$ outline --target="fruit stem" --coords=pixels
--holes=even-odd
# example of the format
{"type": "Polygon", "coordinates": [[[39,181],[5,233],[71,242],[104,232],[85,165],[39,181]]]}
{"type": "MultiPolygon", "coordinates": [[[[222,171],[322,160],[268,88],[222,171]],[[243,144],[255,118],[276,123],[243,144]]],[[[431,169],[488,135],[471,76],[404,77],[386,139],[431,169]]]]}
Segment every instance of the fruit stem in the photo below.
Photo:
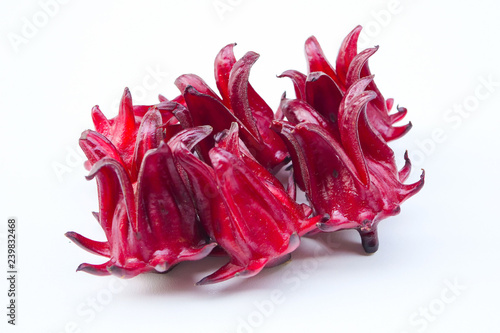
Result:
{"type": "Polygon", "coordinates": [[[362,228],[358,229],[358,231],[361,237],[362,243],[362,245],[366,253],[370,254],[374,253],[378,250],[379,244],[378,238],[377,227],[375,226],[370,227],[372,228],[362,228]]]}

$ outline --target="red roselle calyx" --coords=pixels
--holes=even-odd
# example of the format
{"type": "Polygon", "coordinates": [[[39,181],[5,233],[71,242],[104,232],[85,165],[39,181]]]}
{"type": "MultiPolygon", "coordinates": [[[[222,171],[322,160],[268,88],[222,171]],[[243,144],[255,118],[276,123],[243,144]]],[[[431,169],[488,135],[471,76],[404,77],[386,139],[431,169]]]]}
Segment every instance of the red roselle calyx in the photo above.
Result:
{"type": "MultiPolygon", "coordinates": [[[[171,148],[162,140],[160,111],[153,107],[145,114],[139,127],[132,161],[136,167],[128,168],[114,145],[102,135],[93,131],[85,131],[79,142],[93,166],[87,179],[97,178],[99,198],[99,213],[94,214],[105,232],[107,242],[96,242],[73,232],[69,232],[65,235],[87,251],[110,258],[106,263],[97,265],[81,264],[77,269],[96,275],[116,275],[122,277],[132,277],[140,273],[152,271],[165,272],[181,261],[196,260],[208,255],[216,244],[210,242],[199,222],[192,202],[173,161],[171,148]],[[133,183],[131,172],[135,168],[139,170],[136,177],[137,181],[133,183]]],[[[191,141],[186,144],[192,148],[197,142],[191,141]]]]}
{"type": "Polygon", "coordinates": [[[322,231],[333,231],[352,228],[359,231],[365,251],[371,254],[378,249],[377,225],[379,221],[400,211],[400,204],[421,189],[424,183],[424,173],[419,182],[409,185],[402,184],[409,176],[411,165],[405,153],[405,165],[401,171],[397,171],[394,154],[386,142],[399,138],[411,128],[411,123],[402,127],[393,127],[394,123],[406,116],[406,109],[399,107],[397,113],[389,114],[393,101],[384,99],[374,82],[368,66],[368,59],[377,51],[377,47],[357,52],[357,40],[361,30],[359,25],[344,40],[339,51],[335,69],[327,61],[316,39],[312,36],[306,41],[305,49],[309,70],[308,76],[293,70],[287,71],[280,76],[291,78],[294,84],[296,99],[290,100],[283,96],[279,110],[281,118],[286,117],[289,122],[277,121],[273,126],[287,143],[293,162],[295,179],[300,188],[305,192],[316,214],[330,214],[330,220],[318,226],[322,231]]]}
{"type": "Polygon", "coordinates": [[[399,213],[401,203],[420,190],[424,183],[424,173],[419,182],[409,185],[403,185],[409,174],[411,165],[406,153],[405,158],[406,164],[400,172],[396,168],[394,154],[382,137],[371,125],[366,112],[366,104],[377,96],[375,92],[365,90],[374,77],[360,78],[349,87],[335,109],[331,109],[332,117],[327,118],[302,100],[282,100],[281,108],[290,123],[279,121],[275,122],[275,127],[287,143],[292,157],[295,179],[299,187],[304,190],[316,213],[330,215],[330,219],[318,225],[322,231],[335,231],[345,229],[355,229],[359,231],[365,252],[374,253],[378,248],[377,225],[380,220],[399,213]]]}
{"type": "Polygon", "coordinates": [[[185,149],[175,149],[176,159],[185,172],[186,182],[191,185],[190,189],[201,220],[209,234],[229,255],[230,261],[213,274],[201,280],[198,284],[221,282],[237,275],[247,277],[255,275],[266,266],[272,266],[288,260],[291,252],[299,246],[299,236],[315,229],[318,223],[327,219],[319,216],[308,219],[311,212],[309,207],[297,204],[287,193],[282,185],[274,176],[261,166],[240,147],[237,123],[233,123],[230,130],[217,146],[210,150],[209,155],[212,167],[197,158],[185,149]]]}
{"type": "Polygon", "coordinates": [[[99,199],[99,212],[94,214],[104,231],[106,241],[97,242],[71,231],[65,235],[89,252],[108,258],[103,264],[81,264],[77,269],[96,275],[114,275],[127,278],[146,272],[166,272],[179,263],[201,259],[213,251],[228,256],[227,263],[197,283],[202,284],[221,282],[236,276],[248,277],[258,274],[263,268],[277,265],[290,259],[290,255],[299,245],[301,236],[353,228],[360,233],[365,252],[372,253],[378,249],[377,225],[382,219],[399,213],[401,203],[419,191],[424,183],[424,175],[414,184],[404,184],[410,173],[411,164],[406,153],[404,167],[397,171],[394,153],[386,142],[402,137],[411,127],[411,123],[404,126],[393,126],[406,115],[406,109],[398,107],[396,113],[390,113],[394,100],[382,97],[368,67],[368,59],[377,51],[377,47],[357,52],[357,41],[361,29],[358,25],[343,41],[334,67],[328,62],[315,38],[310,36],[305,45],[308,68],[308,75],[292,70],[284,72],[280,77],[289,77],[294,85],[295,99],[288,99],[284,93],[276,115],[249,83],[250,69],[259,57],[257,53],[249,52],[237,61],[233,53],[234,44],[226,45],[215,59],[215,75],[219,96],[199,77],[193,74],[182,75],[174,82],[183,94],[170,101],[161,95],[158,104],[149,106],[133,105],[129,90],[125,89],[117,117],[107,119],[97,106],[91,111],[95,129],[82,132],[79,144],[87,157],[88,179],[96,179],[99,199]],[[286,188],[273,174],[291,160],[292,167],[286,188]],[[295,199],[296,184],[305,193],[310,205],[297,203],[295,199]]]}

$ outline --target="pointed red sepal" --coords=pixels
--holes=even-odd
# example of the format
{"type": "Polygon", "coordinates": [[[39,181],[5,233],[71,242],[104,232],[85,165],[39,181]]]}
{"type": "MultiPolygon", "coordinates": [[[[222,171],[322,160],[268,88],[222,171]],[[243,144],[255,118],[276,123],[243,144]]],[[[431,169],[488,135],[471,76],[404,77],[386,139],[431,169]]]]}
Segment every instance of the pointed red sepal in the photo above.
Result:
{"type": "Polygon", "coordinates": [[[320,45],[315,37],[311,36],[306,40],[305,45],[305,51],[306,57],[308,64],[308,73],[317,72],[322,72],[326,74],[331,77],[333,81],[337,82],[337,85],[341,86],[341,83],[339,79],[333,66],[329,63],[324,54],[320,45]]]}
{"type": "MultiPolygon", "coordinates": [[[[398,105],[397,109],[397,113],[391,114],[389,117],[391,125],[399,121],[405,117],[407,113],[407,109],[403,107],[399,107],[398,105]]],[[[387,106],[387,110],[391,110],[391,107],[387,106]]]]}
{"type": "Polygon", "coordinates": [[[291,79],[294,86],[295,93],[296,97],[296,99],[303,100],[306,98],[305,93],[307,76],[295,70],[288,70],[279,75],[278,78],[287,77],[291,79]]]}
{"type": "Polygon", "coordinates": [[[306,101],[318,112],[330,122],[334,123],[338,121],[338,112],[340,104],[343,98],[343,94],[335,82],[327,75],[321,72],[314,72],[308,75],[306,86],[306,101]]]}
{"type": "Polygon", "coordinates": [[[97,105],[92,108],[91,114],[92,118],[96,131],[104,135],[104,136],[108,136],[111,130],[111,123],[105,116],[97,105]]]}
{"type": "Polygon", "coordinates": [[[138,130],[134,152],[133,162],[131,172],[131,176],[133,181],[136,179],[145,154],[150,150],[158,147],[163,138],[163,132],[161,127],[162,118],[160,112],[156,107],[152,107],[145,115],[138,130]]]}
{"type": "Polygon", "coordinates": [[[346,85],[346,90],[355,82],[361,78],[361,72],[366,63],[371,56],[378,50],[378,46],[367,49],[363,51],[358,54],[353,58],[346,76],[345,87],[346,85]]]}
{"type": "Polygon", "coordinates": [[[390,127],[386,132],[382,134],[384,137],[386,141],[393,141],[400,138],[410,131],[413,125],[410,121],[409,123],[403,126],[397,127],[390,127]]]}
{"type": "Polygon", "coordinates": [[[99,265],[94,265],[85,263],[81,263],[76,270],[78,273],[78,271],[82,271],[93,275],[100,276],[108,276],[112,274],[107,270],[108,264],[108,263],[101,264],[99,265]]]}
{"type": "Polygon", "coordinates": [[[402,182],[406,181],[410,174],[411,170],[411,162],[408,156],[408,151],[405,151],[404,157],[405,163],[401,170],[398,173],[399,180],[402,182]]]}
{"type": "Polygon", "coordinates": [[[110,258],[110,250],[108,242],[100,242],[89,239],[77,233],[73,232],[66,232],[64,235],[76,244],[87,251],[94,254],[99,255],[110,258]]]}
{"type": "Polygon", "coordinates": [[[420,180],[412,184],[406,185],[404,185],[399,194],[399,198],[400,202],[403,202],[420,191],[422,189],[425,182],[425,172],[423,169],[420,178],[420,180]]]}
{"type": "MultiPolygon", "coordinates": [[[[230,263],[228,263],[215,272],[197,282],[196,285],[205,285],[212,284],[225,281],[231,278],[241,275],[246,269],[246,267],[241,266],[230,263]]],[[[261,270],[265,265],[260,265],[261,270]]]]}
{"type": "MultiPolygon", "coordinates": [[[[351,31],[345,38],[342,43],[337,56],[336,65],[337,74],[340,82],[345,82],[350,65],[354,58],[357,54],[357,42],[362,29],[363,28],[359,25],[351,31]]],[[[345,91],[348,87],[343,87],[345,91]]]]}
{"type": "Polygon", "coordinates": [[[233,51],[234,46],[236,46],[236,43],[226,45],[224,48],[223,47],[216,57],[214,63],[214,73],[217,87],[221,95],[223,104],[229,109],[231,109],[231,106],[229,96],[229,84],[230,74],[233,67],[236,61],[233,51]]]}
{"type": "Polygon", "coordinates": [[[203,79],[198,76],[194,74],[185,74],[180,76],[176,79],[174,83],[181,92],[185,91],[188,86],[193,87],[197,91],[202,94],[207,95],[215,99],[220,100],[219,96],[207,85],[203,79]]]}
{"type": "Polygon", "coordinates": [[[85,130],[82,134],[79,140],[79,144],[88,159],[89,164],[90,162],[90,167],[96,163],[103,158],[108,157],[116,160],[123,164],[124,164],[120,154],[112,142],[103,135],[97,132],[90,130],[85,130]]]}

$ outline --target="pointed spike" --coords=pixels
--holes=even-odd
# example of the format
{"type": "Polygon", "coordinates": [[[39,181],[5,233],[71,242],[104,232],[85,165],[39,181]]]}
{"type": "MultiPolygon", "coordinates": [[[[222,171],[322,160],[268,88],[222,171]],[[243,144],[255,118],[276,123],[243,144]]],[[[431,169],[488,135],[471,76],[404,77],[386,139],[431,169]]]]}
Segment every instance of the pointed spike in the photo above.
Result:
{"type": "Polygon", "coordinates": [[[403,107],[399,107],[399,105],[397,108],[398,112],[390,115],[389,116],[390,123],[393,124],[397,122],[405,117],[407,113],[407,109],[403,107]]]}
{"type": "Polygon", "coordinates": [[[420,177],[420,180],[412,184],[407,185],[403,185],[402,189],[400,190],[399,197],[400,203],[404,202],[404,201],[417,193],[421,190],[424,185],[425,181],[425,170],[422,169],[422,173],[420,177]]]}
{"type": "Polygon", "coordinates": [[[322,72],[328,75],[334,80],[337,85],[341,86],[341,83],[333,66],[329,63],[324,54],[319,43],[315,37],[311,36],[306,40],[305,45],[305,51],[308,63],[308,73],[317,72],[322,72]]]}
{"type": "Polygon", "coordinates": [[[378,46],[367,49],[361,52],[355,56],[350,65],[346,77],[346,88],[348,88],[355,82],[361,78],[361,72],[365,64],[372,55],[378,50],[378,46]]]}
{"type": "Polygon", "coordinates": [[[217,87],[222,97],[223,102],[226,107],[230,108],[229,91],[229,84],[230,74],[233,67],[236,62],[236,59],[234,55],[233,49],[236,44],[237,43],[227,44],[224,48],[223,47],[217,55],[214,62],[214,73],[217,87]]]}
{"type": "Polygon", "coordinates": [[[129,89],[125,88],[120,104],[119,109],[119,113],[116,119],[117,124],[120,128],[117,132],[124,133],[131,133],[135,128],[135,117],[134,113],[131,93],[129,89]]]}
{"type": "Polygon", "coordinates": [[[341,45],[337,58],[336,62],[336,66],[337,74],[341,82],[345,82],[346,77],[348,72],[349,66],[354,58],[357,54],[357,42],[362,28],[359,24],[346,36],[341,45]]]}
{"type": "Polygon", "coordinates": [[[83,263],[79,265],[76,271],[82,271],[93,275],[100,276],[107,276],[111,275],[107,268],[109,261],[103,264],[97,265],[83,263]]]}
{"type": "Polygon", "coordinates": [[[89,239],[75,232],[68,232],[64,235],[80,247],[89,252],[94,254],[99,255],[110,258],[110,248],[108,242],[100,242],[89,239]]]}
{"type": "Polygon", "coordinates": [[[249,51],[242,58],[235,63],[230,73],[229,86],[229,95],[231,103],[231,107],[234,113],[250,131],[252,135],[258,138],[259,142],[262,141],[254,118],[253,117],[248,95],[249,93],[249,77],[251,68],[255,63],[259,57],[257,53],[249,51]]]}
{"type": "Polygon", "coordinates": [[[389,142],[400,138],[410,131],[413,125],[410,121],[408,124],[403,126],[397,127],[391,127],[387,132],[382,134],[385,140],[389,142]]]}
{"type": "Polygon", "coordinates": [[[91,114],[92,118],[96,131],[106,136],[110,133],[111,125],[110,121],[109,121],[101,111],[98,105],[97,105],[92,108],[91,114]]]}
{"type": "Polygon", "coordinates": [[[185,74],[180,76],[176,79],[174,83],[184,96],[185,91],[188,86],[191,86],[196,89],[199,93],[210,96],[215,99],[220,100],[220,98],[206,83],[202,78],[194,74],[185,74]]]}
{"type": "Polygon", "coordinates": [[[408,156],[408,151],[405,151],[404,157],[405,163],[401,170],[399,171],[398,176],[400,182],[403,183],[408,177],[411,171],[411,162],[408,156]]]}
{"type": "Polygon", "coordinates": [[[246,268],[234,264],[229,262],[215,272],[204,278],[196,283],[196,285],[204,285],[216,283],[225,281],[242,273],[246,268]]]}
{"type": "Polygon", "coordinates": [[[298,71],[294,70],[288,70],[276,77],[280,78],[287,77],[291,79],[294,86],[294,88],[296,99],[304,100],[305,98],[305,89],[307,77],[306,75],[298,71]]]}

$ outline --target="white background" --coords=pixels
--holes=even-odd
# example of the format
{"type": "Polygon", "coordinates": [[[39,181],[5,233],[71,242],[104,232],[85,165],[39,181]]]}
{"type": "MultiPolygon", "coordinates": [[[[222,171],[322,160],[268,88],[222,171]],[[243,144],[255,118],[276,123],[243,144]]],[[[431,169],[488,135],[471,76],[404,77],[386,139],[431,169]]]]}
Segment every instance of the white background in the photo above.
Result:
{"type": "Polygon", "coordinates": [[[251,1],[247,0],[153,1],[72,1],[49,8],[49,17],[38,0],[2,1],[0,8],[0,143],[1,160],[0,227],[0,270],[6,272],[6,223],[9,216],[17,217],[19,243],[18,326],[6,325],[7,280],[0,273],[0,331],[17,332],[146,332],[156,329],[162,332],[500,332],[499,208],[499,160],[500,84],[499,6],[497,1],[460,1],[402,0],[393,6],[391,1],[251,1]],[[212,258],[180,266],[167,275],[144,275],[121,283],[117,279],[74,272],[80,262],[100,263],[103,259],[81,250],[62,235],[71,229],[101,241],[103,234],[90,212],[97,209],[95,181],[87,182],[77,142],[81,131],[92,127],[90,109],[97,103],[109,118],[117,114],[117,102],[126,86],[131,88],[136,104],[154,104],[159,93],[173,99],[178,93],[172,82],[179,75],[191,72],[202,76],[214,89],[213,60],[218,51],[228,43],[237,42],[236,57],[252,49],[261,55],[251,74],[251,83],[275,111],[283,90],[294,96],[290,81],[274,77],[287,69],[307,70],[302,45],[308,36],[315,35],[332,63],[344,36],[359,23],[365,27],[364,47],[380,45],[380,49],[369,61],[383,95],[408,108],[413,130],[392,145],[400,165],[406,148],[416,164],[409,181],[416,181],[423,167],[428,175],[423,190],[403,205],[401,214],[380,223],[380,250],[372,256],[363,255],[357,233],[352,231],[305,240],[289,265],[266,270],[250,280],[236,279],[215,286],[195,287],[193,283],[222,265],[225,260],[212,258]],[[20,44],[12,43],[12,38],[24,38],[20,44]],[[224,13],[215,7],[226,3],[224,13]],[[151,80],[151,71],[156,72],[156,80],[151,80]],[[33,31],[25,26],[37,23],[33,31]]]}

